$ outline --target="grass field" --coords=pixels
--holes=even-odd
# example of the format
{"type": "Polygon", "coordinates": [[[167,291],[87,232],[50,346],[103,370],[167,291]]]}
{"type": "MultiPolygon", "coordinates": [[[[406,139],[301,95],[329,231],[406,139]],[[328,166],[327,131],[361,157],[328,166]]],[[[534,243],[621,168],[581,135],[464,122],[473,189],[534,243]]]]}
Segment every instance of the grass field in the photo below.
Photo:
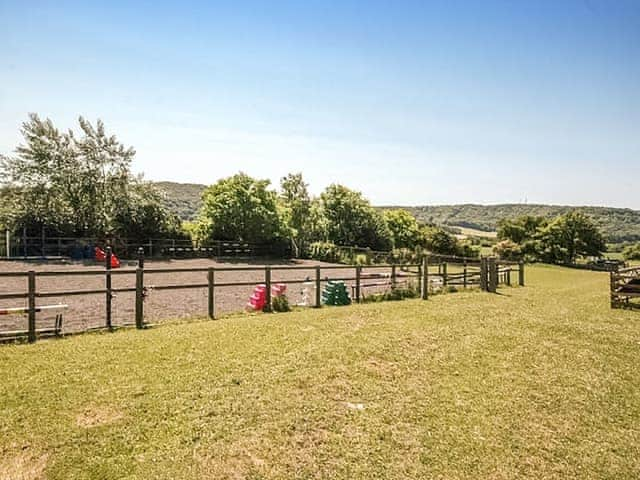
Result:
{"type": "Polygon", "coordinates": [[[186,323],[171,323],[145,331],[125,330],[110,334],[89,334],[33,345],[0,346],[0,479],[99,479],[290,478],[594,479],[640,478],[640,376],[637,372],[640,355],[640,313],[608,309],[608,275],[594,272],[539,266],[527,268],[527,288],[504,288],[499,295],[471,292],[434,296],[428,301],[413,300],[186,323]]]}

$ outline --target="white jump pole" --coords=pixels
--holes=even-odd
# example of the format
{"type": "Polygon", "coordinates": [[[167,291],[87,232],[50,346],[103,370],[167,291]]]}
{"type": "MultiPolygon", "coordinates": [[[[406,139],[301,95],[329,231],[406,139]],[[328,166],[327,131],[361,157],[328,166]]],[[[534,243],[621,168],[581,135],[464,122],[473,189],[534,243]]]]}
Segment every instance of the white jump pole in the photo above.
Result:
{"type": "Polygon", "coordinates": [[[10,231],[7,229],[5,232],[5,237],[6,253],[5,255],[7,259],[8,258],[11,256],[10,247],[10,231]]]}
{"type": "MultiPolygon", "coordinates": [[[[23,314],[29,313],[29,309],[24,307],[17,307],[13,308],[0,309],[0,315],[23,314]]],[[[42,311],[60,309],[65,309],[69,306],[65,304],[61,304],[59,305],[53,305],[36,307],[35,311],[38,312],[42,311]]]]}

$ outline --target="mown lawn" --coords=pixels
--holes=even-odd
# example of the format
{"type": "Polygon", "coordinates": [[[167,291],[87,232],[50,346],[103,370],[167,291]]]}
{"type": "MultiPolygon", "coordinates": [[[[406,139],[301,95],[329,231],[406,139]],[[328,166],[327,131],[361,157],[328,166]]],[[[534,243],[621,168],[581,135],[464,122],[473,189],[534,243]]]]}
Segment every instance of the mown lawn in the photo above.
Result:
{"type": "Polygon", "coordinates": [[[416,300],[167,325],[148,330],[86,335],[32,345],[0,346],[0,478],[105,479],[296,478],[591,479],[625,479],[640,478],[640,313],[609,310],[606,274],[541,266],[527,268],[527,288],[503,288],[500,295],[469,292],[436,296],[426,302],[416,300]]]}

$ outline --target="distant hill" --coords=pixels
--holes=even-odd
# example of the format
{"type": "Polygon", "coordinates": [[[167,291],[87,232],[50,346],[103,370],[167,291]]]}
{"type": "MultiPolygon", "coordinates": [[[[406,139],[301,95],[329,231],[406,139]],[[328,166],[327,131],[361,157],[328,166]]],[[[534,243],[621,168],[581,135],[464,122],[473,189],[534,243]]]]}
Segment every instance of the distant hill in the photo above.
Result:
{"type": "MultiPolygon", "coordinates": [[[[495,231],[499,220],[524,215],[542,216],[549,218],[574,210],[581,211],[591,216],[600,227],[609,242],[640,241],[640,211],[628,209],[604,207],[581,207],[533,204],[511,204],[489,205],[463,204],[455,205],[405,207],[379,207],[383,209],[392,208],[403,208],[409,211],[421,222],[457,227],[469,228],[489,232],[495,231]]],[[[156,185],[166,193],[166,205],[184,220],[195,220],[201,205],[201,195],[206,186],[199,184],[187,184],[172,182],[157,182],[156,185]]]]}
{"type": "Polygon", "coordinates": [[[183,220],[189,221],[195,219],[200,209],[202,203],[201,199],[202,193],[206,186],[199,184],[182,183],[164,181],[153,183],[166,194],[166,206],[183,220]]]}
{"type": "Polygon", "coordinates": [[[578,207],[570,206],[531,204],[510,204],[488,205],[463,204],[461,205],[423,206],[411,207],[382,207],[386,208],[403,208],[411,212],[419,221],[443,225],[463,227],[486,231],[494,231],[499,221],[504,218],[512,218],[523,215],[541,216],[549,218],[575,210],[580,211],[592,217],[599,226],[609,242],[614,243],[626,241],[640,241],[640,211],[636,210],[619,208],[582,206],[578,207]]]}

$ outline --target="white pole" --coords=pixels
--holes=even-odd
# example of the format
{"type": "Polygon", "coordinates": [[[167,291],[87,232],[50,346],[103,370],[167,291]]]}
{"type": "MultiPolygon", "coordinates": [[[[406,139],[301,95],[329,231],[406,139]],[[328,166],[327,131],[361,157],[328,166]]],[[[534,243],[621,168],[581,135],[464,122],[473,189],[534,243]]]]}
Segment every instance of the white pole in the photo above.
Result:
{"type": "Polygon", "coordinates": [[[6,253],[6,258],[9,258],[11,254],[10,249],[10,231],[7,229],[5,233],[5,237],[6,253]]]}

